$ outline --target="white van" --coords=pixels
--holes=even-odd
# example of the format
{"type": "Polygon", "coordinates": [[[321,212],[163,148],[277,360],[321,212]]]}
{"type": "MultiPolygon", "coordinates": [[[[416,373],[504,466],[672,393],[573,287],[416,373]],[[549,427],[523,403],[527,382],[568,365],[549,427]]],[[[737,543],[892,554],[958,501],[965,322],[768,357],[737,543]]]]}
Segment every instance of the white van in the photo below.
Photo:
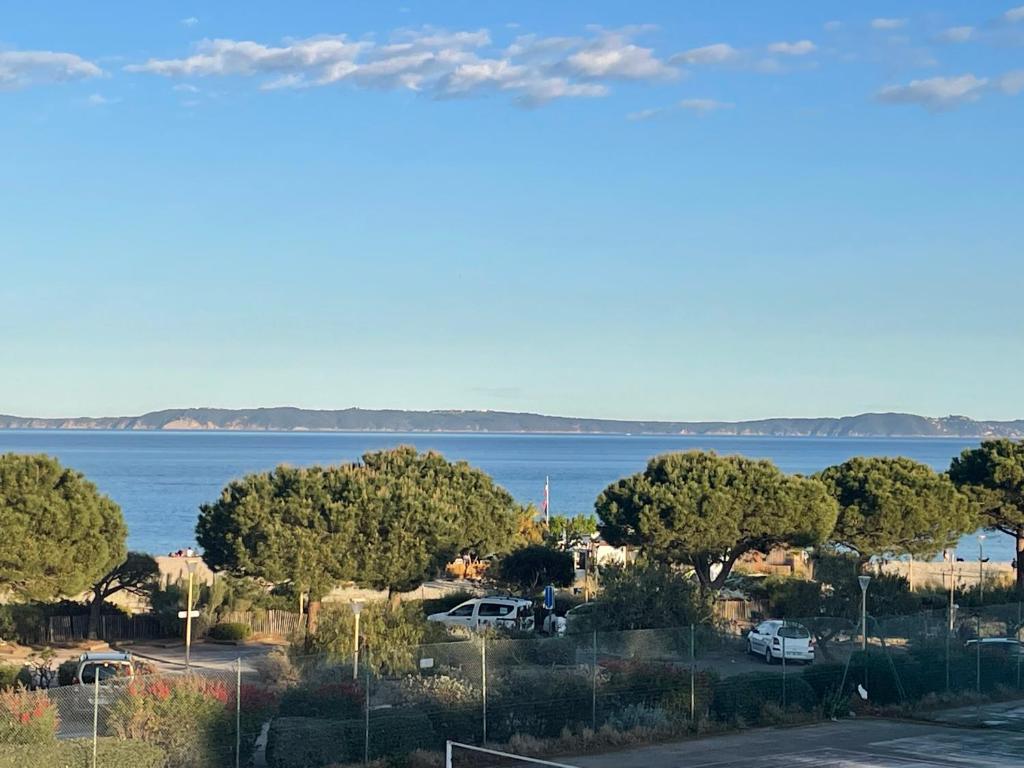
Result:
{"type": "Polygon", "coordinates": [[[427,617],[429,621],[443,624],[450,628],[462,628],[475,631],[487,627],[532,631],[534,627],[533,605],[531,601],[523,598],[490,596],[481,598],[474,598],[466,601],[446,612],[432,614],[427,617]]]}

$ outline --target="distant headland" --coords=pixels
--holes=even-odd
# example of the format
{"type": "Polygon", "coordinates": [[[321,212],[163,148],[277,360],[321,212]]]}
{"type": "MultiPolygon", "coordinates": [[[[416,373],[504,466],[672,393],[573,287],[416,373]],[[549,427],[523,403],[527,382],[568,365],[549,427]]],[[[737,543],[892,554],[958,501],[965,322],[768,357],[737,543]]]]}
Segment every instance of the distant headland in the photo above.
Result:
{"type": "Polygon", "coordinates": [[[567,417],[485,410],[437,410],[425,411],[360,409],[316,410],[287,407],[245,409],[193,408],[159,410],[136,416],[110,417],[40,418],[0,415],[0,429],[105,430],[180,430],[367,432],[434,432],[689,435],[781,436],[794,437],[957,437],[961,438],[1024,437],[1024,419],[1005,421],[981,421],[962,416],[930,417],[900,413],[871,413],[835,418],[776,418],[730,422],[637,421],[567,417]]]}

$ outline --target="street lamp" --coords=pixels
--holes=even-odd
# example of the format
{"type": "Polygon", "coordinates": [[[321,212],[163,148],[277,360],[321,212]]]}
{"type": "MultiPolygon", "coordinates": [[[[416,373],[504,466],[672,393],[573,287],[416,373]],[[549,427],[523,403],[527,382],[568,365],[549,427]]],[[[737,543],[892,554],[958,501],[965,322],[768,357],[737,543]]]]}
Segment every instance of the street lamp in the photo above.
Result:
{"type": "Polygon", "coordinates": [[[358,680],[359,652],[359,634],[360,614],[364,604],[361,600],[352,599],[350,602],[352,611],[354,616],[354,626],[353,649],[354,653],[353,672],[353,680],[358,680]]]}
{"type": "Polygon", "coordinates": [[[186,563],[186,567],[188,575],[187,600],[185,615],[186,624],[185,653],[185,662],[186,670],[190,670],[190,654],[192,633],[193,603],[193,588],[194,578],[198,565],[198,560],[194,559],[189,559],[186,563]]]}
{"type": "Polygon", "coordinates": [[[862,594],[862,608],[861,615],[862,637],[862,651],[866,651],[867,640],[866,639],[866,597],[868,586],[871,580],[870,576],[863,575],[858,577],[858,582],[860,586],[862,594]]]}

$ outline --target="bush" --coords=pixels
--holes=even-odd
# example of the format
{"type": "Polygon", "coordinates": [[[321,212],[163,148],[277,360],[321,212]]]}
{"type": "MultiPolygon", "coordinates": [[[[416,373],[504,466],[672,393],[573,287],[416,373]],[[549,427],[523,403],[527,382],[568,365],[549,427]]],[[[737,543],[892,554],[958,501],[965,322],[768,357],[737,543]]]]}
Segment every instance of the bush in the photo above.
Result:
{"type": "Polygon", "coordinates": [[[10,605],[0,605],[0,641],[12,642],[17,639],[16,625],[10,605]]]}
{"type": "Polygon", "coordinates": [[[765,703],[781,706],[783,699],[783,685],[785,684],[786,709],[797,709],[803,711],[812,711],[819,702],[813,688],[802,676],[789,675],[785,678],[780,674],[766,672],[736,675],[719,681],[713,687],[710,711],[713,717],[724,722],[739,722],[749,725],[760,724],[765,703]]]}
{"type": "Polygon", "coordinates": [[[288,689],[281,696],[279,713],[283,717],[314,718],[326,718],[336,720],[356,719],[362,714],[365,697],[362,689],[356,682],[325,683],[315,687],[301,686],[288,689]]]}
{"type": "Polygon", "coordinates": [[[4,690],[14,688],[19,679],[19,675],[21,671],[21,667],[16,665],[0,664],[0,690],[4,690]]]}
{"type": "MultiPolygon", "coordinates": [[[[270,728],[266,755],[269,768],[319,768],[340,763],[361,762],[364,754],[365,723],[363,719],[343,720],[291,717],[279,717],[274,720],[270,728]]],[[[401,756],[420,748],[438,747],[438,739],[427,717],[421,713],[394,710],[389,712],[374,713],[370,720],[370,760],[401,756]]]]}
{"type": "MultiPolygon", "coordinates": [[[[47,745],[18,745],[0,744],[0,768],[92,768],[92,740],[81,739],[63,741],[47,745]]],[[[104,738],[99,740],[97,750],[97,763],[104,768],[165,768],[165,755],[159,748],[138,742],[124,742],[113,739],[104,738]]]]}
{"type": "Polygon", "coordinates": [[[22,688],[0,691],[0,744],[48,744],[56,741],[57,721],[57,713],[56,708],[44,692],[30,691],[22,688]]]}
{"type": "Polygon", "coordinates": [[[694,582],[682,574],[663,564],[649,562],[627,567],[605,567],[601,573],[602,591],[594,601],[595,609],[587,614],[587,620],[572,631],[608,631],[687,626],[691,624],[709,623],[710,607],[700,594],[694,582]]]}
{"type": "Polygon", "coordinates": [[[591,724],[593,712],[593,687],[591,671],[572,671],[556,672],[535,668],[531,670],[513,670],[494,677],[494,694],[489,691],[488,714],[488,736],[497,741],[506,740],[516,733],[524,733],[540,737],[556,737],[566,728],[570,729],[591,724]]]}
{"type": "Polygon", "coordinates": [[[72,659],[61,663],[58,668],[57,673],[58,686],[65,686],[74,684],[78,669],[80,663],[78,659],[72,659]]]}
{"type": "MultiPolygon", "coordinates": [[[[604,662],[606,680],[602,683],[599,691],[602,701],[608,702],[613,706],[625,707],[631,704],[643,704],[660,708],[675,716],[690,717],[691,670],[687,667],[676,666],[672,664],[624,660],[604,662]]],[[[714,675],[707,671],[697,671],[694,683],[694,702],[697,713],[704,711],[708,706],[714,675]]]]}
{"type": "MultiPolygon", "coordinates": [[[[234,751],[235,713],[234,692],[224,682],[196,676],[174,678],[154,676],[134,680],[108,711],[107,726],[120,739],[140,741],[160,747],[166,753],[168,768],[219,768],[234,751]]],[[[248,749],[255,738],[257,716],[251,714],[252,704],[262,711],[267,702],[243,694],[243,710],[246,714],[246,726],[243,730],[243,749],[248,749]]]]}
{"type": "Polygon", "coordinates": [[[251,629],[248,625],[241,623],[221,623],[213,626],[208,630],[207,637],[212,640],[231,642],[239,642],[247,640],[251,635],[251,629]]]}
{"type": "Polygon", "coordinates": [[[657,730],[668,727],[670,723],[669,717],[665,710],[656,707],[652,707],[642,704],[630,704],[615,712],[607,720],[607,725],[620,731],[627,731],[639,728],[645,728],[657,730]]]}
{"type": "Polygon", "coordinates": [[[295,666],[287,653],[281,649],[274,649],[265,656],[258,657],[254,664],[261,683],[276,689],[281,688],[298,683],[301,677],[300,672],[295,666]]]}

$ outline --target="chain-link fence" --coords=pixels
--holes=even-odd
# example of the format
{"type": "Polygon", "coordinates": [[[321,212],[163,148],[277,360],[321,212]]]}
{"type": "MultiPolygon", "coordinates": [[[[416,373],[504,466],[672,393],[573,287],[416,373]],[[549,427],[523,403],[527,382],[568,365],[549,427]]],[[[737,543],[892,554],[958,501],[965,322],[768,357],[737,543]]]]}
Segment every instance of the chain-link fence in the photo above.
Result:
{"type": "Polygon", "coordinates": [[[855,713],[923,718],[939,722],[1024,729],[1024,699],[1021,606],[1014,604],[867,620],[866,633],[860,622],[824,617],[788,619],[761,635],[728,634],[707,626],[517,638],[499,634],[469,635],[430,645],[362,647],[358,660],[280,651],[256,663],[259,673],[211,670],[100,680],[99,685],[72,685],[40,691],[0,692],[0,766],[203,768],[260,765],[276,768],[311,768],[381,761],[410,766],[437,766],[445,741],[506,746],[514,752],[537,754],[618,747],[722,728],[803,722],[855,713]],[[800,661],[811,646],[814,663],[800,661]]]}

